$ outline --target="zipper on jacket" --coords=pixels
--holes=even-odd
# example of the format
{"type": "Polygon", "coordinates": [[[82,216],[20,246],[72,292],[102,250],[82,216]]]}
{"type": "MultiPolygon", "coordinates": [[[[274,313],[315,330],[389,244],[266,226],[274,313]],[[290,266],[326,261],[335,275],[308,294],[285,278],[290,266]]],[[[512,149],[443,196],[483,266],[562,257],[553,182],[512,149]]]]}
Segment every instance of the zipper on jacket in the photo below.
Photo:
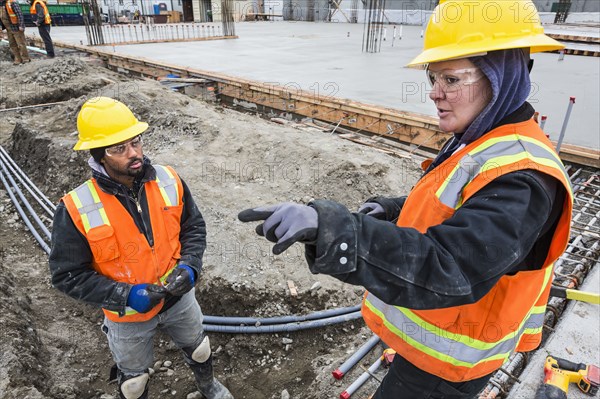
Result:
{"type": "Polygon", "coordinates": [[[139,213],[141,217],[142,214],[142,209],[140,204],[138,200],[136,199],[135,201],[138,213],[139,213]]]}

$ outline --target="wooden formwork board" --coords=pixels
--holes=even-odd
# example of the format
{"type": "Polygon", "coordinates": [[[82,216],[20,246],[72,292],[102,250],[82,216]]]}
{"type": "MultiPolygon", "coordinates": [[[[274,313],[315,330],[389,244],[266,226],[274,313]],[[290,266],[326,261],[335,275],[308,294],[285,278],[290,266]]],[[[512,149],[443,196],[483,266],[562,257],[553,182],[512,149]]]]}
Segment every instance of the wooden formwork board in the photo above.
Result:
{"type": "Polygon", "coordinates": [[[600,56],[600,51],[587,50],[571,49],[566,49],[564,50],[565,54],[573,55],[577,55],[590,56],[596,57],[600,56]]]}
{"type": "Polygon", "coordinates": [[[391,114],[387,109],[380,109],[378,113],[373,109],[359,107],[357,103],[339,102],[301,95],[275,91],[271,93],[263,91],[264,87],[246,87],[230,83],[218,83],[219,94],[251,103],[290,113],[320,120],[351,129],[357,132],[373,133],[395,139],[402,142],[434,150],[438,149],[449,136],[438,129],[431,123],[426,123],[422,117],[415,121],[404,116],[391,114]]]}
{"type": "Polygon", "coordinates": [[[575,42],[592,43],[600,43],[600,37],[594,36],[575,35],[571,34],[561,33],[547,33],[548,36],[556,40],[575,42]]]}

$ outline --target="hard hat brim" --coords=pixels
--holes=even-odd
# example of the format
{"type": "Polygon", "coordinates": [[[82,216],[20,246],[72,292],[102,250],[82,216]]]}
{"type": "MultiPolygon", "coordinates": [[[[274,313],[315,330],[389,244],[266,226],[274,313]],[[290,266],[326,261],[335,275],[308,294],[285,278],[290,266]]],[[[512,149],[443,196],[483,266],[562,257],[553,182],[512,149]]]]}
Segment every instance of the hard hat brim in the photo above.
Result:
{"type": "Polygon", "coordinates": [[[496,40],[491,46],[489,42],[484,45],[480,43],[454,44],[425,50],[405,66],[409,67],[417,67],[421,65],[453,59],[465,58],[487,52],[501,50],[516,48],[530,48],[530,53],[560,50],[566,46],[542,33],[537,35],[517,40],[508,37],[506,40],[496,40]]]}
{"type": "Polygon", "coordinates": [[[138,123],[118,133],[101,139],[89,141],[83,141],[79,140],[72,149],[75,150],[87,150],[95,148],[106,147],[114,145],[127,140],[136,136],[142,133],[148,129],[149,125],[145,122],[138,122],[138,123]]]}

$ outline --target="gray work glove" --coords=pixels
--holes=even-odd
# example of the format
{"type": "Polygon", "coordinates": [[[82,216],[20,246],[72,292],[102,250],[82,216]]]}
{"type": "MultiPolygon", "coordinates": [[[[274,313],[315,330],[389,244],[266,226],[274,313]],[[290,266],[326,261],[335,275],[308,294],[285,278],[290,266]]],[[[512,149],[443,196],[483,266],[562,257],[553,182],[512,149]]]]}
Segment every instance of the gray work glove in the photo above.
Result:
{"type": "Polygon", "coordinates": [[[357,213],[367,214],[366,215],[374,217],[378,219],[384,219],[386,215],[384,208],[378,203],[374,202],[366,202],[360,206],[357,213]]]}
{"type": "Polygon", "coordinates": [[[315,241],[317,237],[318,221],[318,215],[315,209],[310,206],[292,203],[281,203],[274,205],[261,207],[257,208],[247,209],[238,214],[238,219],[243,222],[259,221],[264,220],[264,223],[260,224],[256,227],[256,233],[266,238],[270,241],[276,243],[273,248],[273,253],[277,255],[283,252],[296,242],[311,243],[315,241]]]}

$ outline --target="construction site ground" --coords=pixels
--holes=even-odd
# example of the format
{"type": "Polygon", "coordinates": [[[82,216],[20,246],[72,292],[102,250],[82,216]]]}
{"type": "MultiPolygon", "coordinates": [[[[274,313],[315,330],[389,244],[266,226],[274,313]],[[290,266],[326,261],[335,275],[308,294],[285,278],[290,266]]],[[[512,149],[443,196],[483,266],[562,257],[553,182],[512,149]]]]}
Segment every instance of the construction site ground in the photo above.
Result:
{"type": "MultiPolygon", "coordinates": [[[[3,72],[0,108],[66,101],[56,106],[0,113],[0,143],[53,202],[89,177],[88,154],[71,151],[76,138],[76,114],[85,100],[100,95],[115,97],[129,105],[139,118],[152,126],[145,135],[144,151],[156,163],[172,165],[190,187],[207,222],[208,244],[197,295],[205,314],[262,317],[297,314],[358,304],[364,289],[346,285],[330,277],[310,274],[300,244],[280,256],[272,256],[270,243],[254,234],[254,225],[240,223],[235,215],[244,208],[283,201],[307,202],[314,198],[333,199],[355,210],[366,198],[375,195],[405,195],[420,175],[419,158],[397,158],[300,123],[277,124],[252,113],[241,113],[169,90],[156,81],[131,77],[106,70],[95,59],[63,52],[54,60],[46,60],[36,53],[31,64],[12,67],[7,46],[0,46],[0,65],[3,72]],[[291,280],[299,293],[292,297],[288,284],[291,280]]],[[[51,287],[46,257],[19,219],[4,190],[0,189],[0,398],[14,399],[63,398],[115,398],[116,386],[106,380],[112,363],[106,340],[100,330],[102,311],[70,299],[51,287]]],[[[198,43],[126,46],[115,50],[135,55],[272,82],[300,82],[304,90],[316,83],[321,91],[327,82],[335,82],[341,90],[337,95],[402,109],[411,106],[401,99],[409,79],[424,83],[422,71],[399,68],[418,51],[422,40],[416,27],[404,26],[403,49],[384,43],[385,58],[377,54],[360,54],[361,30],[350,24],[310,24],[247,23],[236,25],[241,39],[198,43]],[[331,60],[319,76],[302,75],[297,67],[313,61],[309,50],[315,51],[317,37],[331,60]],[[261,43],[258,32],[252,41],[241,41],[262,26],[282,31],[279,39],[261,43]],[[349,31],[353,42],[346,47],[338,47],[349,31]],[[271,51],[270,57],[251,57],[260,50],[271,51]],[[288,50],[274,51],[285,40],[288,50]],[[244,65],[254,66],[244,72],[234,70],[244,65]],[[404,44],[411,30],[413,45],[404,44]],[[212,49],[205,53],[196,48],[201,45],[212,49]],[[229,49],[221,56],[216,48],[229,49]],[[220,66],[201,63],[218,62],[220,66]]],[[[211,333],[217,374],[238,399],[309,399],[335,398],[382,353],[378,347],[341,381],[334,380],[330,373],[372,335],[360,320],[331,327],[286,334],[245,335],[211,333]]],[[[565,59],[579,66],[585,79],[563,80],[555,54],[539,54],[535,66],[553,87],[539,97],[542,105],[565,96],[564,105],[555,105],[562,122],[571,88],[581,90],[582,99],[574,109],[568,133],[578,132],[584,140],[578,144],[599,147],[597,106],[598,58],[574,57],[565,59]]],[[[151,379],[151,398],[186,398],[195,391],[192,374],[166,336],[159,335],[155,342],[155,360],[173,362],[174,375],[158,371],[151,379]]],[[[589,328],[560,324],[560,328],[580,329],[582,339],[590,343],[586,358],[577,361],[598,362],[598,307],[594,307],[584,319],[589,328]]],[[[53,36],[60,39],[85,37],[81,28],[53,28],[53,36]]],[[[379,384],[372,378],[353,398],[366,399],[379,384]]],[[[552,341],[574,350],[573,334],[552,341]]],[[[429,106],[426,94],[415,103],[419,113],[429,106]]],[[[537,368],[526,375],[541,375],[537,368]]]]}
{"type": "MultiPolygon", "coordinates": [[[[280,125],[251,114],[244,114],[169,91],[155,81],[127,78],[95,65],[95,61],[65,56],[51,60],[36,59],[25,66],[13,66],[8,60],[6,45],[1,50],[4,89],[1,100],[3,108],[62,101],[68,102],[51,107],[1,113],[0,143],[48,197],[55,201],[89,177],[88,152],[75,152],[77,111],[86,99],[100,95],[115,97],[128,104],[140,119],[151,124],[145,136],[144,151],[156,163],[172,165],[189,185],[207,223],[208,244],[197,296],[206,314],[215,315],[266,317],[302,313],[358,304],[364,291],[326,276],[310,274],[300,244],[278,257],[271,254],[271,244],[254,233],[254,225],[238,222],[236,214],[246,208],[283,201],[307,202],[312,198],[329,198],[355,209],[367,198],[375,194],[394,195],[408,192],[420,173],[416,161],[394,157],[303,125],[280,125]],[[287,281],[292,281],[297,289],[297,297],[291,296],[287,281]]],[[[4,190],[0,190],[0,397],[8,399],[41,398],[112,398],[116,388],[106,380],[113,361],[100,327],[103,315],[99,309],[73,301],[50,286],[47,257],[24,227],[4,190]]],[[[217,374],[238,398],[259,399],[289,397],[299,399],[336,397],[363,370],[359,367],[342,382],[335,382],[330,373],[371,336],[360,320],[331,327],[289,334],[247,335],[211,334],[217,374]]],[[[151,378],[151,397],[185,398],[195,390],[191,373],[167,338],[160,335],[156,341],[155,360],[172,361],[175,374],[157,373],[151,378]]],[[[376,382],[369,383],[361,395],[366,398],[375,388],[376,382]]]]}
{"type": "MultiPolygon", "coordinates": [[[[428,95],[430,90],[422,70],[403,67],[423,49],[422,26],[397,25],[395,38],[392,24],[386,27],[385,41],[381,41],[380,53],[361,52],[363,39],[363,24],[344,23],[344,17],[336,13],[334,23],[321,23],[290,21],[242,22],[235,25],[238,39],[185,42],[141,44],[98,48],[113,50],[120,53],[208,71],[212,71],[259,81],[293,90],[299,88],[314,94],[344,98],[421,114],[436,115],[436,110],[428,95]]],[[[529,101],[541,115],[548,115],[545,130],[552,140],[558,140],[565,118],[570,96],[574,96],[576,101],[565,129],[564,142],[600,150],[600,114],[594,110],[600,109],[600,57],[566,55],[562,61],[557,53],[537,53],[533,55],[535,61],[531,76],[532,87],[529,101]]],[[[57,40],[75,44],[87,44],[84,27],[53,27],[52,36],[57,40]]],[[[560,32],[597,36],[598,26],[587,27],[583,33],[571,24],[570,29],[561,28],[560,32]]],[[[128,26],[123,26],[125,37],[133,37],[133,33],[128,34],[128,26]]],[[[545,25],[551,31],[557,31],[556,25],[545,25]]],[[[33,29],[28,29],[27,35],[38,35],[33,29]]]]}

